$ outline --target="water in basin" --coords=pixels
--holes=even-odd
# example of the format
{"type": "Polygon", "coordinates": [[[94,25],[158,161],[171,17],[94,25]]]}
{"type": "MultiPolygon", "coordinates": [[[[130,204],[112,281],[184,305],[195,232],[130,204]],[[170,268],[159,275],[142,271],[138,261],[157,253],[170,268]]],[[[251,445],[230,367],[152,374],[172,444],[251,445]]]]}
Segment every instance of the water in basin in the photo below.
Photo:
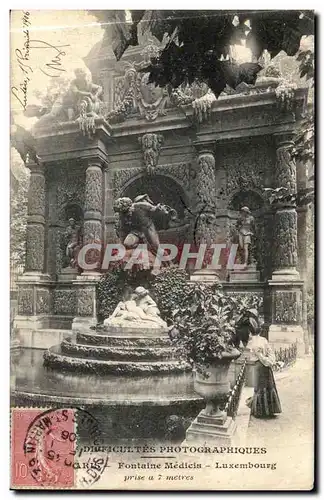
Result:
{"type": "Polygon", "coordinates": [[[191,372],[176,375],[127,377],[122,376],[64,373],[43,367],[43,350],[37,349],[26,349],[22,348],[12,357],[11,376],[11,390],[17,393],[30,393],[42,395],[91,399],[118,404],[134,404],[151,403],[166,404],[177,401],[190,400],[200,400],[199,396],[194,392],[191,372]]]}

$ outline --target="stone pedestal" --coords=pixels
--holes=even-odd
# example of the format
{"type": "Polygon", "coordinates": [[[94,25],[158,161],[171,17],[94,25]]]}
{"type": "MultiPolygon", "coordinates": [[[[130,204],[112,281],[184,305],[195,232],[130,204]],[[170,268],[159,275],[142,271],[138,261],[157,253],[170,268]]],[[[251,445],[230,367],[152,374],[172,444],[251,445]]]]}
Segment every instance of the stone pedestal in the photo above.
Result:
{"type": "Polygon", "coordinates": [[[242,282],[240,281],[256,282],[260,281],[260,273],[257,269],[255,264],[248,265],[245,269],[239,270],[234,270],[230,272],[230,277],[229,281],[232,282],[242,282]]]}
{"type": "Polygon", "coordinates": [[[16,338],[19,342],[21,347],[35,347],[35,331],[48,327],[49,319],[49,315],[51,311],[51,301],[50,278],[49,276],[39,272],[33,271],[23,274],[18,280],[18,314],[14,319],[14,330],[18,330],[16,338]]]}
{"type": "Polygon", "coordinates": [[[186,443],[195,442],[197,443],[202,442],[208,442],[208,444],[221,445],[228,446],[232,444],[234,435],[236,430],[236,425],[234,421],[231,417],[227,417],[225,413],[222,417],[214,416],[209,416],[204,414],[204,410],[202,410],[186,431],[186,443]]]}
{"type": "Polygon", "coordinates": [[[75,280],[79,274],[78,269],[70,267],[65,267],[67,268],[63,268],[58,276],[58,281],[62,282],[70,282],[75,280]]]}
{"type": "Polygon", "coordinates": [[[297,342],[297,353],[299,357],[305,354],[304,333],[302,325],[302,293],[303,283],[299,281],[289,282],[270,280],[269,285],[271,290],[272,312],[272,322],[269,329],[268,341],[273,344],[275,348],[286,347],[290,346],[292,343],[297,342]]]}
{"type": "Polygon", "coordinates": [[[100,273],[94,272],[93,273],[85,272],[74,281],[73,284],[76,288],[77,304],[77,316],[73,319],[72,326],[72,331],[77,332],[88,331],[90,327],[96,326],[97,322],[96,292],[96,286],[101,276],[100,273]]]}
{"type": "Polygon", "coordinates": [[[297,342],[297,357],[303,357],[305,354],[304,331],[302,325],[277,325],[271,324],[269,330],[269,340],[275,349],[285,348],[290,347],[292,343],[297,342]]]}
{"type": "Polygon", "coordinates": [[[214,270],[204,269],[200,269],[202,270],[197,270],[192,273],[190,277],[190,281],[196,282],[195,281],[212,283],[219,282],[219,277],[216,271],[214,270]]]}
{"type": "Polygon", "coordinates": [[[117,325],[110,325],[106,323],[107,318],[104,323],[104,331],[108,334],[114,336],[120,336],[125,337],[129,336],[140,337],[146,337],[150,338],[155,337],[168,336],[168,329],[161,327],[152,327],[145,325],[141,324],[139,325],[134,322],[129,322],[131,326],[117,325]]]}

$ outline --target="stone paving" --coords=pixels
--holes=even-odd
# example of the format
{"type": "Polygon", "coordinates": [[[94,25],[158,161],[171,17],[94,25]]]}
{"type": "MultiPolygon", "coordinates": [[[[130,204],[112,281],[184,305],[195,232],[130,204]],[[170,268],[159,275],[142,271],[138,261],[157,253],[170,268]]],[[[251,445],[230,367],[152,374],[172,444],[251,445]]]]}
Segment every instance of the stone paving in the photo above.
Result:
{"type": "MultiPolygon", "coordinates": [[[[247,446],[265,446],[267,450],[267,457],[271,457],[278,459],[278,469],[280,465],[286,473],[286,477],[291,481],[291,477],[295,477],[296,484],[304,485],[312,481],[314,442],[313,434],[314,428],[314,361],[312,353],[304,358],[298,359],[292,367],[284,371],[275,374],[276,383],[282,407],[282,414],[270,419],[259,419],[251,418],[247,435],[247,446]]],[[[285,486],[283,477],[283,488],[285,486]]]]}

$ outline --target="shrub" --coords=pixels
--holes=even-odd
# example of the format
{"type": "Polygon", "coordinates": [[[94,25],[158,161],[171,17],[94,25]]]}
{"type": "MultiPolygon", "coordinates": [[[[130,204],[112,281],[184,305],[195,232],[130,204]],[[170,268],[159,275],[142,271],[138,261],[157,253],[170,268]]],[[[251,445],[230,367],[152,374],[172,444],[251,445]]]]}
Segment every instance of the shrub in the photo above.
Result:
{"type": "Polygon", "coordinates": [[[160,311],[162,317],[168,324],[172,323],[173,317],[173,311],[181,306],[187,295],[188,289],[191,285],[188,284],[188,276],[187,272],[176,267],[170,267],[161,268],[160,273],[155,277],[154,281],[152,281],[150,289],[152,296],[156,302],[160,311]]]}
{"type": "Polygon", "coordinates": [[[224,353],[230,353],[240,345],[242,328],[247,326],[247,334],[260,328],[258,310],[250,307],[255,305],[255,297],[248,298],[237,295],[226,295],[219,284],[192,283],[188,289],[180,307],[173,311],[174,322],[169,334],[178,349],[179,355],[191,364],[200,365],[207,365],[222,357],[224,353]]]}

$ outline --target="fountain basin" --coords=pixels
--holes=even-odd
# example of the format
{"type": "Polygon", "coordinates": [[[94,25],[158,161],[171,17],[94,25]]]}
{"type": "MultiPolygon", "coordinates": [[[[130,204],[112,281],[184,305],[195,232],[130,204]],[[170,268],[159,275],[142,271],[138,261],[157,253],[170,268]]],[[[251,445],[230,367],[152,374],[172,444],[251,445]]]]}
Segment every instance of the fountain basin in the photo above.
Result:
{"type": "Polygon", "coordinates": [[[163,437],[165,430],[165,422],[170,415],[177,415],[187,419],[193,419],[205,405],[201,397],[194,392],[191,372],[174,373],[166,375],[147,374],[140,376],[100,375],[93,373],[77,373],[47,368],[43,363],[44,350],[36,349],[26,349],[20,348],[12,358],[11,377],[11,394],[12,402],[16,407],[25,405],[43,408],[72,407],[81,407],[87,409],[100,421],[104,434],[111,440],[123,438],[127,439],[149,437],[163,437]]]}

